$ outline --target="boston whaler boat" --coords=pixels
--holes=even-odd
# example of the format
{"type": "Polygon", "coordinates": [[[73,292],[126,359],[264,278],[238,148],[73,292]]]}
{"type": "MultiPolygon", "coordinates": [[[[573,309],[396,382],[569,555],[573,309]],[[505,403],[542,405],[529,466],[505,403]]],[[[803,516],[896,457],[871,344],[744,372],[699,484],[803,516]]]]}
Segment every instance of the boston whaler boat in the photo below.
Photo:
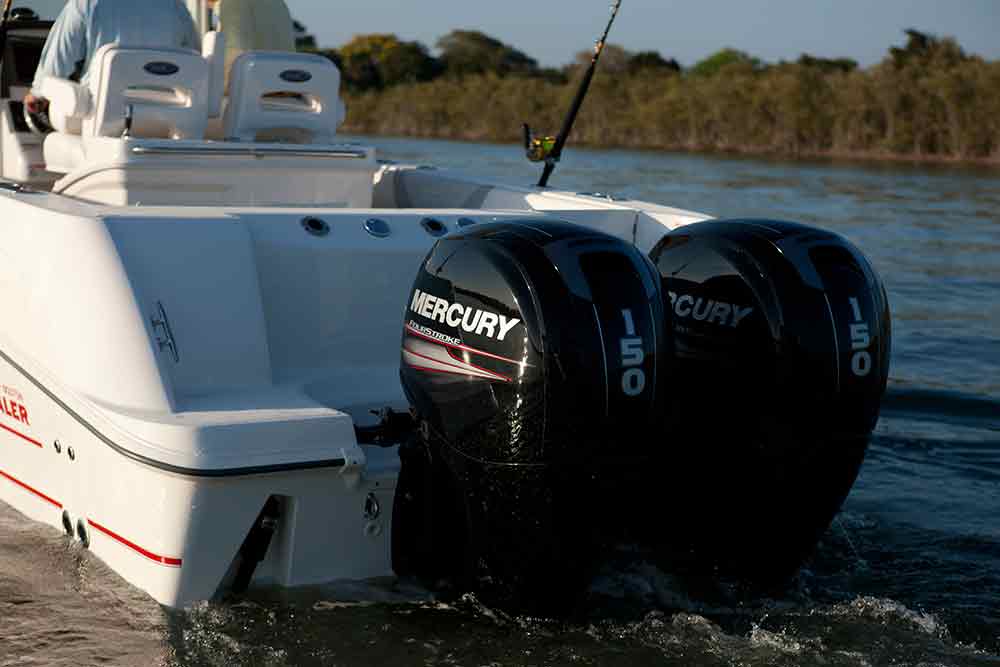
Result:
{"type": "MultiPolygon", "coordinates": [[[[496,185],[434,168],[379,163],[372,147],[337,143],[335,132],[343,117],[338,70],[325,58],[304,54],[247,53],[234,64],[228,98],[223,100],[223,34],[206,31],[204,53],[104,46],[94,58],[87,87],[55,78],[45,83],[53,132],[42,134],[21,104],[51,22],[21,8],[6,25],[0,121],[0,294],[0,500],[80,541],[120,575],[165,605],[182,606],[251,585],[289,587],[399,575],[448,576],[515,591],[576,587],[606,547],[627,539],[677,564],[766,576],[793,573],[826,529],[854,482],[878,414],[888,370],[890,331],[885,291],[865,256],[838,235],[792,223],[712,220],[695,212],[542,188],[496,185]]],[[[193,14],[205,25],[204,3],[192,1],[193,14]]]]}

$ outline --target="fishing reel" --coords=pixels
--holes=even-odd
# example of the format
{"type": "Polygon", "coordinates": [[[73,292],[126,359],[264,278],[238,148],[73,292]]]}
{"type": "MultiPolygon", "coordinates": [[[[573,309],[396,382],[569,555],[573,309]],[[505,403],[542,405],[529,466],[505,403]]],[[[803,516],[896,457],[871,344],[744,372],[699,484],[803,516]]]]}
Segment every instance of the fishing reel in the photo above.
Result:
{"type": "Polygon", "coordinates": [[[556,145],[556,137],[552,136],[543,136],[539,137],[534,135],[529,125],[526,122],[523,126],[524,132],[524,143],[527,159],[532,162],[558,161],[558,157],[553,157],[553,153],[556,145]]]}
{"type": "Polygon", "coordinates": [[[38,22],[40,19],[38,14],[33,9],[26,7],[16,7],[10,10],[9,21],[12,22],[38,22]]]}

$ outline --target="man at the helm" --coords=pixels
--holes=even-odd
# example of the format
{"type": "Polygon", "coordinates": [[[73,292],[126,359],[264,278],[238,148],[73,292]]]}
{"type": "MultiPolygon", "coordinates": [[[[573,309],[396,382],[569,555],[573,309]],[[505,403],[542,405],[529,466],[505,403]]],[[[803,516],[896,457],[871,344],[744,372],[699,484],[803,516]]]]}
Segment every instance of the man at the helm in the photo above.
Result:
{"type": "MultiPolygon", "coordinates": [[[[79,76],[82,83],[87,81],[91,58],[101,46],[111,43],[138,47],[200,49],[200,42],[192,17],[180,0],[69,0],[54,23],[43,49],[33,84],[33,90],[38,90],[44,79],[50,76],[65,78],[79,76]]],[[[46,101],[30,92],[23,101],[30,112],[38,112],[45,107],[46,101]]]]}

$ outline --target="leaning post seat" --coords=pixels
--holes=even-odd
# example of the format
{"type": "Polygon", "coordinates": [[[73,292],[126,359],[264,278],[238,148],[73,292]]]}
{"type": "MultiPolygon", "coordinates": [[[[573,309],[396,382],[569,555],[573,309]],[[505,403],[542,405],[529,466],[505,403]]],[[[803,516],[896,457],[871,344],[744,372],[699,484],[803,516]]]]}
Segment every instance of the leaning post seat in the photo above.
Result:
{"type": "Polygon", "coordinates": [[[133,107],[131,136],[182,139],[201,139],[204,135],[208,117],[209,65],[199,53],[182,50],[155,50],[107,45],[98,50],[91,64],[90,90],[94,100],[94,113],[84,121],[83,134],[93,136],[122,136],[127,109],[133,107]]]}
{"type": "Polygon", "coordinates": [[[126,130],[126,116],[131,115],[130,137],[186,139],[203,139],[208,118],[209,65],[200,54],[185,50],[128,48],[109,43],[98,50],[91,64],[91,78],[87,86],[51,77],[44,81],[39,92],[51,100],[50,117],[56,131],[46,137],[43,148],[47,170],[67,174],[87,162],[87,139],[97,137],[121,137],[126,130]]]}
{"type": "Polygon", "coordinates": [[[332,141],[345,112],[339,97],[340,76],[336,66],[325,58],[284,53],[248,53],[239,59],[223,124],[234,140],[209,142],[204,135],[209,117],[216,112],[213,94],[221,89],[217,66],[221,43],[212,39],[202,53],[106,47],[95,60],[94,78],[88,89],[64,80],[55,84],[73,118],[80,123],[82,135],[69,135],[69,119],[45,140],[45,156],[50,168],[66,175],[53,186],[53,192],[107,205],[302,206],[369,208],[372,204],[376,162],[373,148],[338,144],[332,141]],[[126,109],[132,107],[132,129],[124,137],[126,109]]]}
{"type": "Polygon", "coordinates": [[[343,103],[339,96],[340,72],[330,59],[317,55],[280,52],[245,52],[234,61],[230,75],[229,97],[224,116],[224,135],[227,141],[331,144],[346,114],[343,103]]]}

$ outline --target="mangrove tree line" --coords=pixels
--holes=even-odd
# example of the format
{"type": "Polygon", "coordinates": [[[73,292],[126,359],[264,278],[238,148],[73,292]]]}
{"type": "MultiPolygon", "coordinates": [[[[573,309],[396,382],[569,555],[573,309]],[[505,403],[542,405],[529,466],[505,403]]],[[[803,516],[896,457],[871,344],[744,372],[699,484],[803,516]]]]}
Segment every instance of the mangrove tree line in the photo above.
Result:
{"type": "MultiPolygon", "coordinates": [[[[573,135],[575,144],[689,150],[712,150],[800,155],[830,155],[1000,161],[1000,63],[966,53],[955,41],[908,29],[904,45],[891,47],[880,64],[860,69],[855,61],[802,55],[797,61],[769,64],[735,49],[723,49],[688,69],[654,51],[634,53],[610,44],[573,135]]],[[[440,39],[434,56],[424,45],[387,34],[360,35],[339,49],[319,50],[340,65],[349,112],[345,132],[511,142],[520,141],[522,122],[555,133],[576,88],[576,82],[591,54],[584,51],[575,62],[560,68],[541,68],[531,56],[478,31],[456,30],[440,39]]]]}

